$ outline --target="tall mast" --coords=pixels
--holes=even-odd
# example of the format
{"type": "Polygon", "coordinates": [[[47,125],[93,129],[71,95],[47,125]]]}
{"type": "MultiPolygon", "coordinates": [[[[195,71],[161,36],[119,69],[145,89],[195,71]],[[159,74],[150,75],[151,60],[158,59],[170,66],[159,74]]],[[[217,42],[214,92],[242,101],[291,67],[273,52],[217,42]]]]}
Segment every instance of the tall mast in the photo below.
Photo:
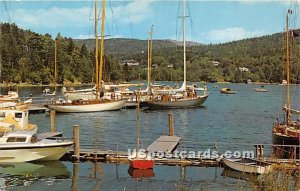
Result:
{"type": "Polygon", "coordinates": [[[104,0],[102,0],[102,9],[101,26],[101,36],[100,53],[100,61],[99,72],[99,76],[98,81],[99,79],[98,85],[99,83],[100,93],[102,90],[102,75],[103,65],[104,49],[104,35],[105,19],[105,5],[106,1],[104,0]]]}
{"type": "Polygon", "coordinates": [[[287,81],[286,96],[287,97],[286,104],[286,124],[288,125],[290,121],[290,60],[289,43],[289,31],[288,18],[289,14],[292,14],[292,10],[289,9],[286,15],[286,77],[287,81]]]}
{"type": "Polygon", "coordinates": [[[153,28],[153,24],[151,27],[151,31],[149,33],[148,48],[148,95],[151,95],[151,86],[150,81],[151,83],[152,67],[152,40],[153,28]]]}
{"type": "Polygon", "coordinates": [[[57,91],[57,45],[58,39],[55,39],[55,48],[54,52],[55,50],[54,54],[55,52],[54,57],[54,79],[55,93],[55,97],[56,99],[57,91]]]}
{"type": "Polygon", "coordinates": [[[183,5],[183,14],[182,18],[183,24],[183,52],[184,56],[183,54],[184,58],[183,57],[184,65],[184,79],[182,87],[185,91],[186,89],[186,41],[185,36],[186,30],[185,32],[186,28],[186,25],[185,20],[186,22],[185,7],[185,0],[182,1],[183,5]]]}
{"type": "Polygon", "coordinates": [[[98,59],[98,29],[97,31],[98,24],[98,20],[97,11],[98,1],[96,0],[94,2],[95,5],[93,6],[95,7],[94,12],[94,22],[95,38],[95,75],[96,91],[96,99],[99,99],[99,83],[98,79],[99,75],[99,71],[98,66],[99,68],[98,59]]]}

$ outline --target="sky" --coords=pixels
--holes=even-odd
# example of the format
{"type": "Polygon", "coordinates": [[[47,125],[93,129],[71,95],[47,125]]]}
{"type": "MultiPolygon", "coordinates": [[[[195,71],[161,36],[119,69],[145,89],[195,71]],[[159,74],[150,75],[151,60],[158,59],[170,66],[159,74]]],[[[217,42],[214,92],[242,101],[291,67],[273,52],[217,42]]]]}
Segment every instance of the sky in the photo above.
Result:
{"type": "MultiPolygon", "coordinates": [[[[290,17],[290,26],[294,28],[300,27],[297,18],[297,10],[299,5],[295,1],[257,0],[248,1],[244,0],[235,1],[223,0],[200,0],[186,1],[186,39],[205,44],[213,44],[226,42],[276,33],[284,31],[285,25],[285,18],[288,8],[295,10],[290,17]]],[[[36,1],[22,0],[9,1],[7,0],[0,0],[0,22],[6,22],[15,23],[20,27],[24,29],[28,29],[41,34],[50,34],[54,39],[60,32],[62,36],[74,38],[92,38],[94,35],[94,3],[92,0],[74,1],[69,0],[61,1],[34,0],[36,1]]],[[[165,39],[182,40],[182,2],[173,0],[123,0],[119,1],[111,0],[107,0],[106,4],[105,35],[109,38],[113,38],[117,37],[128,38],[147,39],[152,24],[153,26],[153,39],[165,39]]],[[[101,16],[99,16],[99,26],[98,30],[100,33],[101,21],[101,16]]],[[[98,12],[101,13],[101,1],[98,2],[99,9],[98,12]]]]}

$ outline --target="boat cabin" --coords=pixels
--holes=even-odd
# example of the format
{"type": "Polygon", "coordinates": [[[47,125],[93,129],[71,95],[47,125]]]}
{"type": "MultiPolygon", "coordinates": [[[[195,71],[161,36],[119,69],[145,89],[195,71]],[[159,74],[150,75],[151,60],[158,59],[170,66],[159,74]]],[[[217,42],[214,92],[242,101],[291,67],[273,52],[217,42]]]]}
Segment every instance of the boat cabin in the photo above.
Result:
{"type": "Polygon", "coordinates": [[[0,109],[0,132],[3,132],[12,131],[13,129],[11,125],[13,125],[15,129],[20,130],[32,130],[36,132],[37,130],[37,126],[32,124],[29,124],[28,121],[29,112],[28,109],[20,109],[20,110],[12,108],[4,108],[0,109]]]}
{"type": "Polygon", "coordinates": [[[31,131],[15,131],[4,134],[1,138],[0,136],[0,144],[13,144],[34,143],[38,141],[37,137],[35,133],[31,131]]]}

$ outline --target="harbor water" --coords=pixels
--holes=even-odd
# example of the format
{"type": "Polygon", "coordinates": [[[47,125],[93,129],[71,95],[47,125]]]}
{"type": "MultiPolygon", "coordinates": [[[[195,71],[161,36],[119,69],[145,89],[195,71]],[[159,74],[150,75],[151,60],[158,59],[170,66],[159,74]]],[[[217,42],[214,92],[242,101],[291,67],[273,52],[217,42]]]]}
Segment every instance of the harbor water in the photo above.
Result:
{"type": "MultiPolygon", "coordinates": [[[[174,119],[175,134],[182,137],[182,142],[179,146],[178,150],[197,151],[216,150],[220,153],[227,151],[243,151],[254,150],[254,144],[272,144],[272,126],[277,118],[282,119],[283,115],[282,108],[284,104],[284,96],[285,86],[275,85],[264,85],[268,92],[254,92],[260,85],[248,84],[207,84],[210,95],[202,107],[196,108],[157,110],[142,109],[140,115],[140,138],[142,147],[146,147],[161,135],[168,133],[168,113],[173,112],[174,119]],[[220,94],[219,89],[223,87],[229,87],[238,93],[232,95],[220,94]]],[[[252,182],[239,179],[224,175],[224,169],[219,167],[209,168],[201,167],[155,166],[153,172],[148,173],[149,177],[133,178],[128,171],[128,164],[113,164],[88,162],[76,164],[69,162],[54,161],[55,162],[8,164],[0,164],[0,190],[136,190],[251,190],[252,182]]],[[[80,148],[99,149],[106,149],[124,151],[135,148],[136,140],[137,116],[137,109],[123,109],[119,111],[107,112],[56,114],[56,121],[57,129],[64,132],[63,137],[72,137],[73,125],[80,125],[80,148]]],[[[38,125],[40,132],[48,131],[50,127],[50,114],[31,114],[29,119],[31,123],[38,125]]],[[[34,98],[42,93],[43,87],[24,87],[19,89],[20,96],[28,97],[31,93],[34,98]]],[[[291,95],[296,95],[300,90],[299,86],[293,85],[291,95]]],[[[297,96],[292,96],[293,104],[297,110],[297,96]]]]}

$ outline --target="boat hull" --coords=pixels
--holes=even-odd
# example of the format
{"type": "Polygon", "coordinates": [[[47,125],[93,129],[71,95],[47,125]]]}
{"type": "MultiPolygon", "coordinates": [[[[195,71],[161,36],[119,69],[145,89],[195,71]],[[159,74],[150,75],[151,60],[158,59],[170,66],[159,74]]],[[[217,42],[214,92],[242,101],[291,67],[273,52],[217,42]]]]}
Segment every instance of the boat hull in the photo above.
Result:
{"type": "Polygon", "coordinates": [[[0,148],[0,163],[7,163],[20,162],[41,161],[46,161],[59,160],[64,154],[68,152],[70,147],[73,143],[74,142],[71,142],[67,144],[62,144],[57,146],[45,147],[26,147],[6,148],[0,148]]]}
{"type": "Polygon", "coordinates": [[[135,169],[153,169],[154,165],[154,160],[144,159],[133,159],[129,161],[130,163],[130,168],[135,169]]]}
{"type": "Polygon", "coordinates": [[[223,158],[223,160],[224,164],[234,170],[241,172],[256,174],[263,174],[267,173],[271,171],[271,165],[263,166],[257,165],[253,165],[249,163],[242,163],[237,161],[239,160],[223,158]]]}
{"type": "Polygon", "coordinates": [[[276,157],[285,159],[294,158],[295,152],[296,149],[296,156],[298,159],[299,155],[299,138],[295,137],[288,136],[280,133],[277,133],[273,132],[272,135],[272,141],[274,145],[278,145],[273,147],[273,153],[276,157]],[[288,146],[285,146],[283,145],[287,145],[288,146]],[[296,146],[293,146],[294,145],[296,146]]]}
{"type": "Polygon", "coordinates": [[[267,90],[262,88],[256,88],[255,91],[258,92],[267,92],[267,90]]]}
{"type": "Polygon", "coordinates": [[[160,108],[179,108],[192,107],[196,107],[200,106],[205,102],[208,97],[208,95],[203,95],[205,96],[199,96],[196,98],[182,99],[175,101],[144,101],[142,105],[147,107],[151,109],[160,108]]]}
{"type": "Polygon", "coordinates": [[[49,108],[58,111],[56,112],[70,113],[89,112],[111,111],[116,110],[120,110],[126,104],[126,100],[119,100],[117,101],[113,101],[96,103],[92,104],[77,104],[79,105],[73,104],[52,104],[48,106],[49,108]]]}

